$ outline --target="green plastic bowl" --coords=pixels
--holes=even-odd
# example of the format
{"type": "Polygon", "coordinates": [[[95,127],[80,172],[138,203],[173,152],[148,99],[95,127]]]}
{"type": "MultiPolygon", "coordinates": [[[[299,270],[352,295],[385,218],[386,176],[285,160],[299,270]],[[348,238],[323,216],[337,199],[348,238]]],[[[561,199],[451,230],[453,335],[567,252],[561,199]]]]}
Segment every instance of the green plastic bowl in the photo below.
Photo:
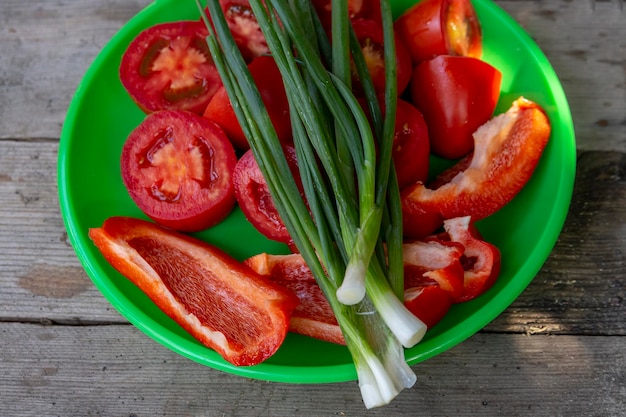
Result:
{"type": "MultiPolygon", "coordinates": [[[[225,361],[215,352],[199,343],[163,313],[139,290],[110,266],[89,239],[88,228],[100,226],[109,216],[122,215],[145,218],[129,197],[122,183],[119,166],[121,148],[128,134],[144,117],[123,88],[118,77],[118,68],[121,56],[133,37],[145,28],[159,22],[199,18],[195,3],[172,0],[158,0],[142,11],[118,32],[96,58],[78,88],[68,111],[60,142],[58,172],[60,206],[69,238],[84,268],[98,289],[120,313],[144,333],[175,352],[207,366],[234,374],[266,380],[296,383],[329,383],[356,379],[356,370],[346,348],[290,333],[277,353],[262,364],[249,367],[236,367],[225,361]]],[[[514,20],[494,3],[484,0],[475,0],[475,4],[484,32],[484,59],[503,72],[503,89],[498,109],[503,111],[515,98],[522,95],[541,104],[549,115],[553,128],[551,138],[534,176],[524,190],[507,207],[478,225],[485,238],[499,247],[502,253],[502,271],[497,283],[485,294],[471,302],[455,305],[444,319],[430,330],[422,342],[405,352],[408,364],[421,362],[454,346],[480,330],[510,305],[535,276],[549,255],[563,226],[571,198],[575,173],[575,141],[570,111],[563,89],[550,63],[534,42],[514,20]]],[[[222,224],[196,235],[221,247],[239,260],[261,252],[285,252],[285,247],[262,238],[237,209],[222,224]]],[[[394,1],[396,16],[410,6],[413,0],[394,1]]]]}

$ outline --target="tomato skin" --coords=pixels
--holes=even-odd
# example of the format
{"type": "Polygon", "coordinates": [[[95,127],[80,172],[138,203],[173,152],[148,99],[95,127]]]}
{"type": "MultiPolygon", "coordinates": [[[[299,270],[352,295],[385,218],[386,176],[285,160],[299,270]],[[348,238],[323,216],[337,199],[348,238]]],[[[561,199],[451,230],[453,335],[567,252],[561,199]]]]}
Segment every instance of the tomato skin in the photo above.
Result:
{"type": "Polygon", "coordinates": [[[470,0],[422,0],[413,6],[397,19],[394,25],[395,30],[405,42],[410,52],[414,65],[440,55],[453,55],[480,58],[482,54],[482,32],[478,18],[470,0]]]}
{"type": "MultiPolygon", "coordinates": [[[[261,233],[269,239],[284,243],[293,247],[293,241],[274,204],[267,184],[251,150],[248,150],[237,162],[233,175],[233,180],[235,196],[240,208],[249,222],[261,233]]],[[[284,149],[286,157],[297,185],[302,191],[302,187],[297,167],[296,152],[294,148],[286,145],[284,149]]]]}
{"type": "Polygon", "coordinates": [[[274,354],[282,343],[287,333],[289,317],[298,302],[297,297],[289,291],[260,276],[216,247],[189,236],[177,233],[146,221],[125,217],[110,217],[101,227],[89,229],[89,236],[105,258],[111,265],[140,289],[165,313],[204,345],[215,350],[226,360],[238,366],[258,364],[274,354]]]}
{"type": "MultiPolygon", "coordinates": [[[[371,19],[353,19],[352,24],[356,35],[362,47],[363,53],[377,94],[384,94],[385,90],[384,41],[382,26],[381,22],[371,19]]],[[[402,39],[396,35],[395,38],[398,94],[401,94],[407,87],[411,79],[412,65],[410,55],[402,39]]],[[[355,73],[354,77],[355,91],[360,95],[362,88],[355,73]]]]}
{"type": "Polygon", "coordinates": [[[165,110],[149,114],[130,134],[123,147],[121,157],[121,168],[122,178],[131,198],[146,215],[161,224],[176,230],[188,232],[200,231],[216,224],[229,214],[235,203],[232,176],[237,159],[233,148],[219,126],[205,118],[190,112],[165,110]]]}
{"type": "MultiPolygon", "coordinates": [[[[272,56],[261,56],[253,60],[248,67],[260,93],[278,137],[281,142],[287,144],[292,142],[292,134],[288,100],[286,94],[281,74],[272,56]]],[[[221,87],[209,103],[204,112],[204,116],[220,125],[236,148],[245,151],[250,147],[237,118],[225,88],[221,87]]]]}
{"type": "Polygon", "coordinates": [[[550,123],[544,111],[538,104],[523,98],[518,98],[506,112],[497,116],[478,129],[474,135],[476,145],[470,159],[465,158],[458,162],[461,168],[454,166],[441,174],[445,181],[435,180],[439,187],[432,189],[421,183],[402,189],[401,198],[405,223],[419,222],[419,218],[413,219],[414,214],[418,216],[424,213],[433,213],[444,219],[458,217],[471,216],[472,221],[477,221],[493,214],[510,202],[521,190],[530,179],[548,142],[551,132],[550,123]]]}
{"type": "MultiPolygon", "coordinates": [[[[380,7],[380,0],[348,0],[348,14],[350,19],[366,19],[381,22],[382,18],[380,7]]],[[[313,0],[312,2],[323,25],[329,32],[331,27],[331,0],[313,0]]]]}
{"type": "Polygon", "coordinates": [[[501,79],[501,72],[489,64],[476,58],[455,56],[439,56],[431,60],[423,62],[414,68],[410,87],[411,101],[423,114],[428,126],[432,152],[441,157],[451,159],[461,158],[471,152],[474,146],[473,133],[491,118],[499,98],[501,79]]]}
{"type": "Polygon", "coordinates": [[[130,44],[123,54],[119,70],[121,82],[135,103],[146,113],[162,110],[185,110],[200,114],[203,112],[211,98],[222,84],[217,70],[213,62],[205,40],[208,32],[203,23],[195,21],[180,21],[178,22],[157,24],[141,32],[130,44]]]}
{"type": "Polygon", "coordinates": [[[398,98],[397,105],[396,120],[392,156],[400,188],[413,184],[419,181],[425,182],[428,176],[430,148],[428,132],[428,128],[424,119],[420,111],[408,102],[398,98]]]}

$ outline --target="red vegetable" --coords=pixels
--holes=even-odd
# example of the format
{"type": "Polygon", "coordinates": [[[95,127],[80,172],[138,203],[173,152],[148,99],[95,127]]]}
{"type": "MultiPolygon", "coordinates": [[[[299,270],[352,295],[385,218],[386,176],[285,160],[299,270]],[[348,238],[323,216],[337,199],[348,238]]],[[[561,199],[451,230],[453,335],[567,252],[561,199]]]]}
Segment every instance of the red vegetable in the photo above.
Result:
{"type": "Polygon", "coordinates": [[[142,110],[148,113],[160,110],[186,110],[201,114],[211,98],[222,84],[217,70],[213,63],[205,38],[208,32],[203,23],[195,21],[180,21],[178,22],[157,24],[141,32],[130,44],[122,57],[119,71],[121,82],[132,98],[142,110]]]}
{"type": "Polygon", "coordinates": [[[415,64],[439,55],[447,55],[468,56],[479,58],[482,53],[482,36],[480,24],[474,8],[469,0],[421,0],[397,19],[394,26],[396,31],[405,41],[415,64]]]}
{"type": "MultiPolygon", "coordinates": [[[[350,19],[369,19],[380,22],[382,18],[380,8],[380,0],[348,0],[348,12],[350,19]]],[[[331,20],[331,0],[311,0],[323,25],[330,32],[331,20]]]]}
{"type": "MultiPolygon", "coordinates": [[[[292,245],[292,239],[277,211],[271,196],[267,184],[251,150],[249,150],[238,161],[233,174],[233,181],[236,199],[247,220],[263,235],[270,239],[292,245]]],[[[300,188],[301,184],[298,171],[295,148],[285,145],[284,150],[294,178],[300,188]]]]}
{"type": "Polygon", "coordinates": [[[459,298],[463,292],[463,278],[464,270],[460,260],[464,252],[464,246],[458,242],[445,241],[434,237],[430,237],[423,240],[418,240],[407,242],[403,245],[403,252],[405,279],[405,289],[423,286],[425,279],[431,280],[453,298],[459,298]]]}
{"type": "Polygon", "coordinates": [[[286,336],[290,314],[298,302],[297,298],[289,291],[258,275],[217,248],[196,239],[164,229],[154,224],[142,220],[120,217],[112,217],[105,221],[101,228],[90,228],[89,235],[108,262],[122,274],[136,285],[163,311],[200,342],[218,352],[226,360],[238,366],[258,364],[274,354],[286,336]]]}
{"type": "Polygon", "coordinates": [[[249,62],[255,58],[269,53],[269,49],[267,43],[254,14],[248,0],[220,0],[219,2],[227,22],[229,28],[244,58],[249,62]]]}
{"type": "Polygon", "coordinates": [[[397,99],[397,105],[396,120],[392,155],[400,188],[413,184],[419,181],[427,181],[429,166],[430,147],[428,133],[428,128],[420,111],[407,101],[397,99]]]}
{"type": "Polygon", "coordinates": [[[496,246],[484,241],[468,216],[445,220],[444,227],[452,242],[457,242],[463,245],[464,249],[462,262],[464,263],[464,272],[463,291],[461,295],[453,298],[453,303],[465,302],[473,299],[482,294],[491,287],[496,280],[500,272],[501,258],[500,251],[496,246]]]}
{"type": "MultiPolygon", "coordinates": [[[[514,198],[530,179],[548,142],[551,130],[548,118],[540,106],[522,97],[514,102],[507,112],[496,117],[478,129],[474,135],[475,149],[469,160],[462,160],[448,172],[441,174],[448,182],[434,180],[439,186],[434,189],[428,188],[422,183],[407,187],[402,192],[403,217],[406,235],[420,236],[414,232],[429,233],[423,225],[423,220],[429,221],[437,217],[442,220],[456,217],[471,216],[472,221],[478,221],[498,211],[514,198]]],[[[430,226],[437,227],[433,221],[430,226]]]]}
{"type": "Polygon", "coordinates": [[[331,307],[311,272],[299,254],[279,255],[260,254],[250,258],[245,261],[254,271],[291,290],[298,296],[300,302],[292,314],[290,322],[290,331],[333,343],[340,344],[346,344],[343,335],[331,307]]]}
{"type": "Polygon", "coordinates": [[[235,203],[232,175],[237,160],[232,146],[220,128],[209,120],[193,113],[182,111],[160,111],[148,115],[140,125],[133,130],[125,142],[121,156],[121,172],[124,183],[132,199],[144,213],[159,223],[180,231],[197,231],[205,229],[222,220],[232,209],[235,203]]]}
{"type": "MultiPolygon", "coordinates": [[[[352,24],[356,35],[361,45],[364,57],[370,73],[376,91],[380,94],[385,92],[384,41],[382,25],[379,21],[368,19],[353,19],[352,24]]],[[[395,36],[395,40],[397,75],[397,84],[398,94],[401,94],[407,87],[411,78],[412,67],[411,58],[403,40],[399,36],[395,36]]],[[[354,87],[356,92],[360,93],[361,88],[356,77],[354,87]]]]}
{"type": "Polygon", "coordinates": [[[414,68],[410,89],[412,102],[423,114],[428,126],[431,150],[435,154],[442,157],[452,159],[460,158],[470,153],[474,145],[472,135],[480,126],[488,121],[492,116],[500,95],[501,74],[498,70],[485,62],[475,58],[467,57],[440,56],[431,60],[423,62],[414,68]]]}
{"type": "Polygon", "coordinates": [[[404,243],[403,250],[405,281],[404,303],[407,308],[430,328],[440,321],[447,313],[453,302],[453,297],[459,297],[463,291],[463,280],[464,272],[461,260],[464,249],[460,244],[433,238],[404,243]]]}
{"type": "MultiPolygon", "coordinates": [[[[288,102],[281,74],[273,58],[269,56],[262,56],[253,60],[248,67],[264,102],[277,134],[282,143],[288,143],[292,142],[292,136],[288,102]]],[[[204,112],[204,116],[220,125],[235,147],[240,150],[249,150],[249,145],[238,121],[225,88],[221,87],[214,96],[204,112]]]]}

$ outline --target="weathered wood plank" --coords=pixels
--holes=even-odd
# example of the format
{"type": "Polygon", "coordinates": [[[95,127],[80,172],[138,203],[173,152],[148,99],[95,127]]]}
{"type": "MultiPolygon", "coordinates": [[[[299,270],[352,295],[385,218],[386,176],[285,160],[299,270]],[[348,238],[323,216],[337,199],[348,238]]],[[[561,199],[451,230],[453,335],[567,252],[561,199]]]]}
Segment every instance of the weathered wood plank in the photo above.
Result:
{"type": "Polygon", "coordinates": [[[2,123],[0,138],[59,138],[64,117],[74,91],[89,65],[108,40],[134,15],[151,2],[147,0],[117,1],[35,1],[3,0],[0,4],[0,119],[2,123]]]}
{"type": "MultiPolygon", "coordinates": [[[[119,28],[150,1],[146,0],[122,1],[116,0],[38,1],[3,0],[0,4],[0,119],[2,123],[0,138],[24,138],[41,137],[57,139],[60,135],[63,120],[73,92],[94,57],[119,28]]],[[[570,101],[580,150],[615,150],[626,152],[625,122],[626,118],[626,13],[620,12],[616,2],[597,2],[595,10],[589,1],[563,2],[502,0],[496,2],[512,15],[534,38],[550,60],[560,77],[570,101]]]]}
{"type": "Polygon", "coordinates": [[[558,241],[551,255],[538,275],[524,293],[505,312],[489,326],[488,330],[580,334],[605,334],[626,335],[626,287],[623,282],[626,264],[626,154],[611,152],[587,152],[581,154],[578,161],[576,181],[570,212],[558,241]]]}
{"type": "MultiPolygon", "coordinates": [[[[245,416],[362,416],[365,412],[356,383],[302,386],[250,380],[213,370],[187,360],[148,340],[131,326],[45,326],[0,322],[0,349],[2,356],[0,378],[0,408],[2,415],[17,417],[34,416],[185,416],[228,417],[245,416]]],[[[624,337],[598,337],[502,335],[477,335],[448,352],[413,367],[419,377],[415,388],[402,392],[390,406],[366,412],[372,416],[418,415],[422,416],[479,415],[538,416],[617,416],[626,413],[624,337]]]]}

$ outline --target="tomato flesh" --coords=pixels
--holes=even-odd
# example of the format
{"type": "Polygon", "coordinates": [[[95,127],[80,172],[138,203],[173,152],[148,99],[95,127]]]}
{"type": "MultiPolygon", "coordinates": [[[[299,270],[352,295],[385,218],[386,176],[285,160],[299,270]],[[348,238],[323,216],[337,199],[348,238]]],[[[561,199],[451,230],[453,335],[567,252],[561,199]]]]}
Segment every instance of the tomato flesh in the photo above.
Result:
{"type": "Polygon", "coordinates": [[[205,229],[222,220],[232,209],[235,203],[232,175],[237,160],[232,146],[220,128],[212,122],[193,113],[182,111],[160,111],[151,114],[130,134],[122,150],[121,161],[122,178],[131,198],[144,213],[159,223],[177,230],[192,232],[205,229]]]}
{"type": "Polygon", "coordinates": [[[264,55],[269,54],[269,49],[267,43],[254,14],[248,0],[220,0],[220,4],[230,30],[245,60],[249,62],[258,57],[264,55]]]}
{"type": "Polygon", "coordinates": [[[219,249],[202,241],[180,234],[143,220],[121,217],[110,217],[101,227],[89,229],[89,236],[108,262],[147,295],[159,308],[204,345],[215,350],[226,360],[238,366],[258,364],[274,354],[287,334],[289,317],[299,301],[293,293],[263,278],[219,249]]]}
{"type": "Polygon", "coordinates": [[[160,110],[185,110],[200,114],[203,112],[211,98],[222,84],[217,70],[213,62],[205,40],[208,33],[206,28],[201,22],[191,21],[180,21],[178,22],[158,24],[140,33],[129,45],[122,58],[119,71],[121,82],[131,97],[144,112],[149,113],[160,110]]]}
{"type": "MultiPolygon", "coordinates": [[[[353,19],[352,24],[356,35],[361,45],[365,61],[367,65],[375,89],[378,94],[383,94],[385,90],[384,42],[384,39],[381,22],[371,19],[353,19]]],[[[399,37],[395,35],[397,82],[398,94],[401,94],[407,87],[410,81],[412,68],[411,59],[403,40],[399,37]]],[[[354,70],[354,87],[357,94],[361,93],[360,83],[356,74],[356,70],[354,70]]]]}
{"type": "Polygon", "coordinates": [[[405,42],[413,60],[414,64],[442,55],[449,55],[468,56],[478,58],[482,55],[482,32],[478,18],[470,0],[421,0],[398,18],[394,25],[396,31],[405,42]]]}
{"type": "MultiPolygon", "coordinates": [[[[249,222],[261,233],[269,239],[292,245],[292,239],[279,214],[273,201],[267,184],[251,150],[249,150],[238,161],[233,174],[233,179],[235,196],[240,208],[249,222]]],[[[298,172],[295,149],[289,145],[284,147],[286,157],[297,184],[301,189],[301,183],[298,172]]]]}

